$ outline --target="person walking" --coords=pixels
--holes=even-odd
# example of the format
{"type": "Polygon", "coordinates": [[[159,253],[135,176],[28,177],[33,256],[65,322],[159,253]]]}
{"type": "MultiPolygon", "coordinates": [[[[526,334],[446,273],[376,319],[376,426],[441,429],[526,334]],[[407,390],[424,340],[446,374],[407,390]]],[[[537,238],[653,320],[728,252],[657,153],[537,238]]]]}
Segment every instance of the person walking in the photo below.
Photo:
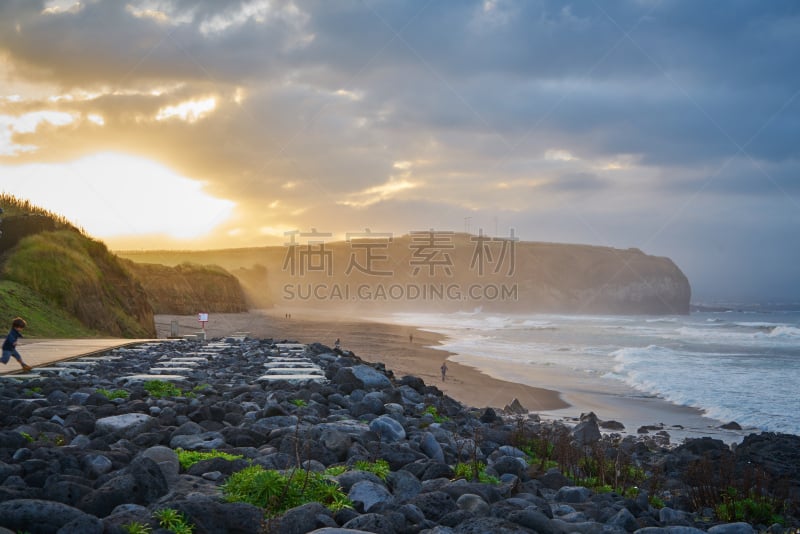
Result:
{"type": "Polygon", "coordinates": [[[446,361],[444,361],[440,369],[441,371],[441,376],[442,382],[446,381],[446,374],[448,369],[446,361]]]}
{"type": "Polygon", "coordinates": [[[11,329],[2,346],[2,357],[0,357],[0,362],[7,364],[11,357],[14,357],[25,371],[30,371],[32,368],[23,361],[22,357],[16,348],[16,346],[18,339],[23,337],[22,331],[27,325],[24,319],[18,317],[13,319],[11,329]]]}

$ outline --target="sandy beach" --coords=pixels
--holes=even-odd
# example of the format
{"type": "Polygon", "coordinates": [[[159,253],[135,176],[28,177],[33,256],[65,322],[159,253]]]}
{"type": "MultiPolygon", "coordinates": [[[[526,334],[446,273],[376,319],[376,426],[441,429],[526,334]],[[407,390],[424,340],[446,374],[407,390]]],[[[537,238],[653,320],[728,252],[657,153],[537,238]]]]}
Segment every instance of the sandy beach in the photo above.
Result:
{"type": "MultiPolygon", "coordinates": [[[[711,436],[729,442],[739,441],[747,432],[720,429],[721,422],[704,417],[700,411],[692,408],[674,405],[658,398],[645,396],[623,397],[564,373],[548,372],[537,379],[548,388],[521,384],[514,381],[514,369],[499,366],[487,375],[472,367],[449,360],[450,353],[433,348],[443,340],[444,336],[411,327],[337,316],[334,312],[315,313],[307,310],[293,310],[289,319],[286,311],[261,310],[238,314],[211,314],[205,326],[206,336],[210,338],[229,335],[235,332],[248,332],[251,337],[296,341],[306,343],[319,342],[333,347],[336,339],[340,339],[342,348],[353,352],[366,361],[383,363],[398,376],[417,375],[428,384],[435,385],[450,396],[468,406],[502,408],[516,398],[525,408],[546,418],[559,419],[572,419],[593,410],[601,420],[614,420],[624,423],[627,433],[636,434],[639,426],[662,426],[676,443],[686,437],[711,436]],[[441,380],[440,366],[446,359],[448,368],[446,381],[441,380]]],[[[155,320],[159,338],[169,336],[171,321],[178,321],[181,335],[202,331],[197,316],[158,315],[155,320]]]]}

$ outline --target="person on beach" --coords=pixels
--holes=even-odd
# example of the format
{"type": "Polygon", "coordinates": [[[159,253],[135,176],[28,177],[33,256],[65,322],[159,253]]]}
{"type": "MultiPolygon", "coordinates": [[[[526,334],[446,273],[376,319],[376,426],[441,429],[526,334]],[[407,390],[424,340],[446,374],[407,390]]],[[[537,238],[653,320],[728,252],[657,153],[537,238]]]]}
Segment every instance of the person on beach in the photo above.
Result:
{"type": "Polygon", "coordinates": [[[409,343],[413,343],[413,334],[409,334],[409,343]]]}
{"type": "Polygon", "coordinates": [[[335,342],[335,349],[340,349],[340,340],[338,337],[335,342]]]}
{"type": "Polygon", "coordinates": [[[28,324],[21,318],[18,317],[12,320],[12,327],[2,346],[2,356],[0,360],[3,364],[7,364],[11,357],[14,357],[25,371],[30,371],[32,368],[23,361],[19,352],[17,351],[16,346],[18,339],[23,337],[21,332],[28,324]]]}
{"type": "Polygon", "coordinates": [[[441,377],[443,383],[446,379],[446,374],[448,369],[446,361],[444,361],[440,369],[441,369],[441,377]]]}

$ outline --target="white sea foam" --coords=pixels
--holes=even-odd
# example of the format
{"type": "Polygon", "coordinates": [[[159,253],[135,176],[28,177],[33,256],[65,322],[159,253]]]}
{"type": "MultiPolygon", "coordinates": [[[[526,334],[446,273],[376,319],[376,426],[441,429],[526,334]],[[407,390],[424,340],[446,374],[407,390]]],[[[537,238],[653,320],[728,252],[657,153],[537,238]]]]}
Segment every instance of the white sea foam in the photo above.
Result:
{"type": "Polygon", "coordinates": [[[795,391],[800,379],[800,313],[781,313],[773,320],[752,321],[749,313],[701,313],[683,317],[652,318],[642,317],[540,315],[501,315],[476,312],[441,314],[396,314],[391,321],[420,327],[445,334],[448,340],[439,348],[455,353],[454,359],[468,363],[491,374],[501,362],[505,367],[519,365],[519,372],[511,375],[535,382],[537,366],[573,373],[578,377],[627,387],[648,395],[656,395],[676,404],[696,407],[719,421],[736,421],[742,425],[767,430],[800,434],[800,401],[795,391]]]}

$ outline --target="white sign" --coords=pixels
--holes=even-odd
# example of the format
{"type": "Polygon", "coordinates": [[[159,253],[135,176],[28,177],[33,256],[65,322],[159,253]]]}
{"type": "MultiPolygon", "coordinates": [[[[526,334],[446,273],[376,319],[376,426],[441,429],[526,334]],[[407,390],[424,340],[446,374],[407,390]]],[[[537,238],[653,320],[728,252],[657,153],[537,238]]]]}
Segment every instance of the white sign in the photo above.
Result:
{"type": "Polygon", "coordinates": [[[207,322],[208,320],[208,313],[198,313],[198,320],[201,322],[207,322]]]}

